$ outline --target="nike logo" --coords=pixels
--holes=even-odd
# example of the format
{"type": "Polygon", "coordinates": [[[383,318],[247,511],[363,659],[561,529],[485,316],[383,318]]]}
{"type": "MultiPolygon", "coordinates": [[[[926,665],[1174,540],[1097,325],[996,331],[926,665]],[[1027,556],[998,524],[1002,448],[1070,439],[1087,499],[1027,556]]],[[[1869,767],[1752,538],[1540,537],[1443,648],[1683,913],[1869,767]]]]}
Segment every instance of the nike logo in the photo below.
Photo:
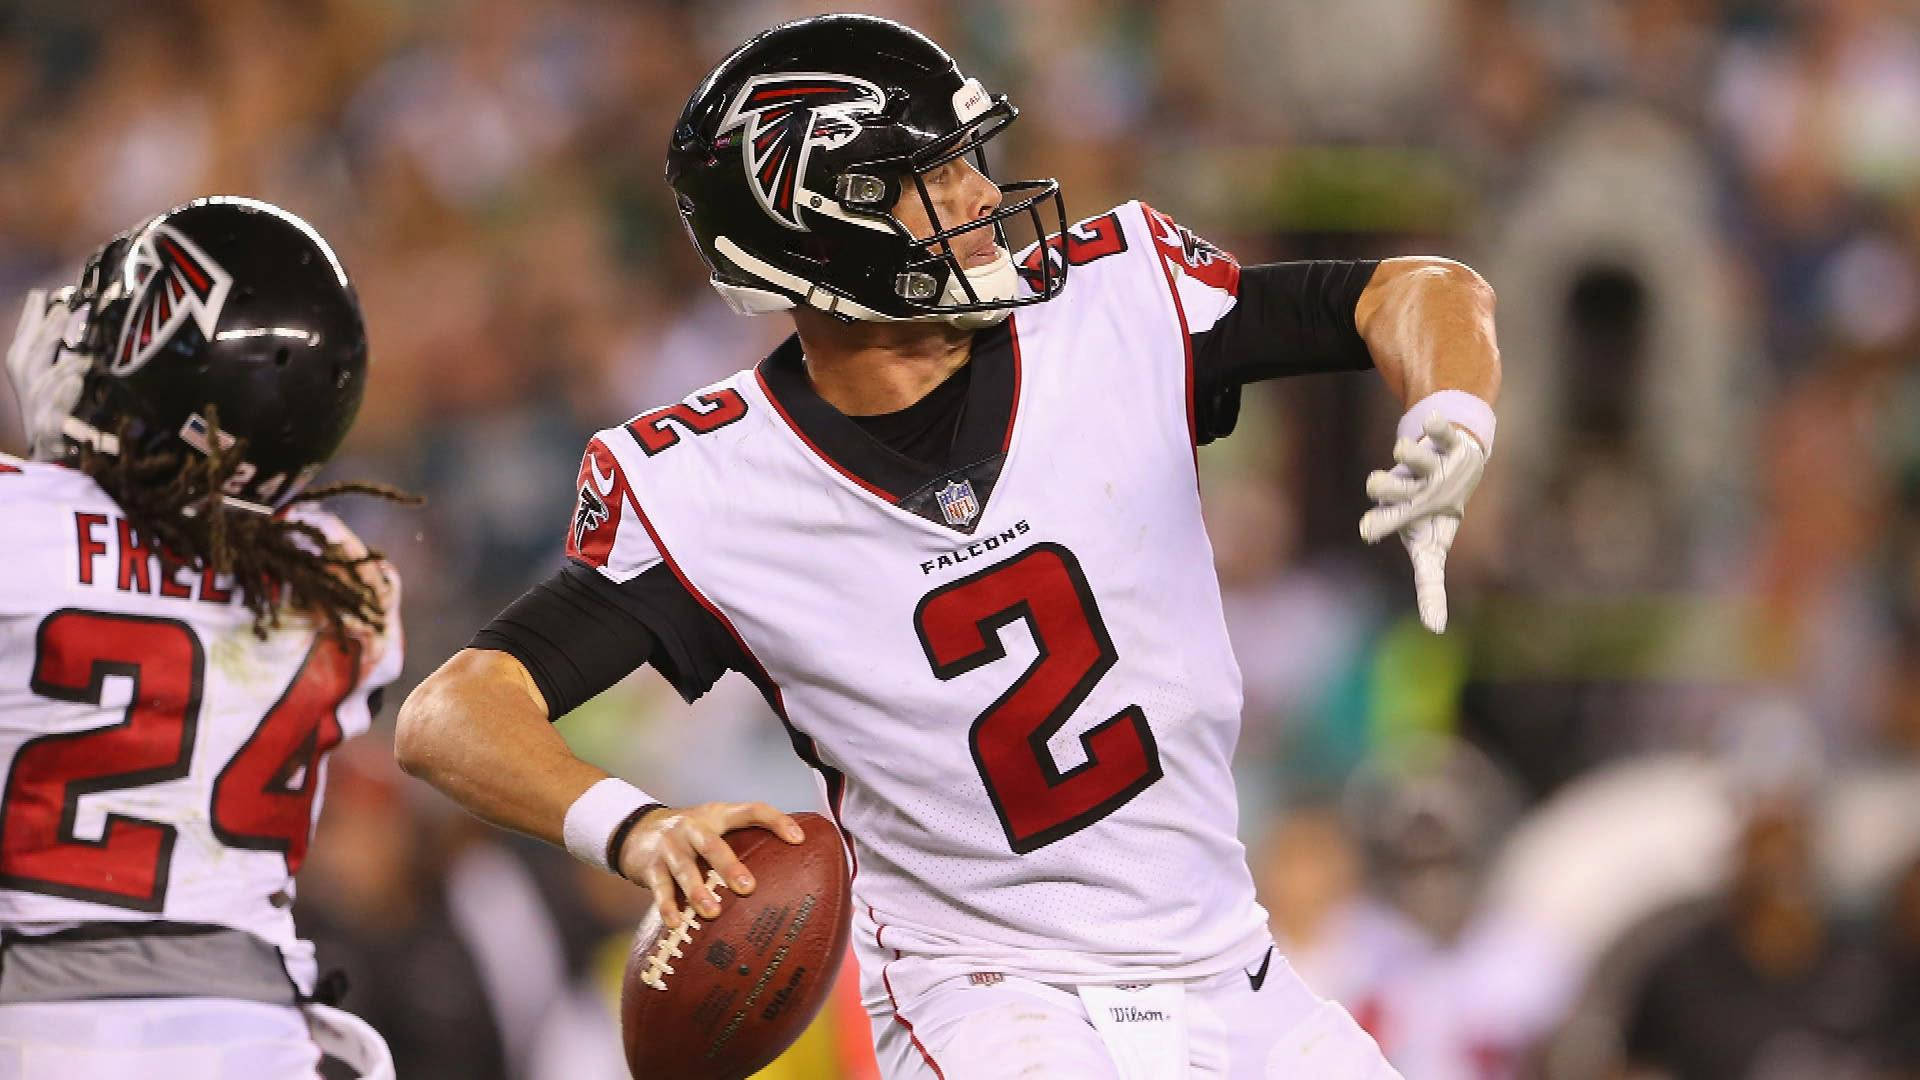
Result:
{"type": "Polygon", "coordinates": [[[589,467],[595,489],[602,498],[610,497],[614,489],[615,481],[613,475],[604,475],[600,472],[596,455],[588,454],[589,467]]]}
{"type": "Polygon", "coordinates": [[[1267,976],[1273,954],[1274,948],[1270,946],[1265,955],[1262,962],[1257,971],[1243,972],[1248,978],[1253,992],[1258,993],[1262,988],[1267,976]]]}

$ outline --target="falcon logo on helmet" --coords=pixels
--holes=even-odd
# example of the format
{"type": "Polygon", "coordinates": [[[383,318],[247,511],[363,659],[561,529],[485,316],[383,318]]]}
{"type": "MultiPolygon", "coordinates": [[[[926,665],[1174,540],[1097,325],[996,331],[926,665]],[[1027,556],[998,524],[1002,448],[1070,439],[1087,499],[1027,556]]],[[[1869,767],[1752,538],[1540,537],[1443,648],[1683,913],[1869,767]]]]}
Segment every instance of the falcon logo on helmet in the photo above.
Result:
{"type": "Polygon", "coordinates": [[[782,72],[755,77],[745,82],[719,126],[719,135],[741,128],[742,157],[750,188],[771,217],[790,229],[808,231],[797,215],[796,203],[811,153],[816,147],[832,149],[845,145],[860,133],[859,116],[880,114],[885,105],[885,94],[872,82],[844,75],[782,72]]]}
{"type": "Polygon", "coordinates": [[[107,372],[118,377],[130,374],[144,366],[191,317],[205,340],[211,341],[234,278],[181,232],[165,224],[156,224],[139,235],[124,265],[122,286],[132,298],[116,351],[107,361],[107,372]]]}
{"type": "Polygon", "coordinates": [[[675,122],[664,164],[683,221],[709,272],[712,285],[736,312],[753,315],[810,307],[846,321],[937,320],[972,330],[1005,318],[1008,311],[1056,297],[1065,285],[1065,265],[1041,260],[1039,279],[1026,291],[1007,257],[969,268],[947,242],[964,232],[990,230],[997,249],[1012,250],[1004,223],[1021,222],[1038,238],[1067,228],[1057,180],[998,181],[988,169],[986,145],[1019,116],[1011,101],[962,74],[951,56],[925,36],[892,20],[862,14],[834,14],[785,23],[744,43],[708,73],[675,122]],[[997,205],[983,215],[950,212],[945,222],[921,178],[963,157],[1001,193],[997,205]],[[917,237],[889,211],[902,197],[919,196],[931,232],[917,237]]]}

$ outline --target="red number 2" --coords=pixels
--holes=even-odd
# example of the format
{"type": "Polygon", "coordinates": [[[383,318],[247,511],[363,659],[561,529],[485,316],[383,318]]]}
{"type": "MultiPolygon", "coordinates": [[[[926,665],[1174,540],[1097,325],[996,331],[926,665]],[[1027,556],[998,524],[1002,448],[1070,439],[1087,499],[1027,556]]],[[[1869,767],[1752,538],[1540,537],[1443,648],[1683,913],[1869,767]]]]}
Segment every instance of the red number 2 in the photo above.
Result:
{"type": "Polygon", "coordinates": [[[1037,245],[1027,253],[1020,265],[1021,274],[1037,289],[1043,280],[1041,261],[1043,257],[1053,260],[1057,274],[1059,260],[1063,257],[1069,266],[1079,266],[1126,251],[1125,232],[1116,212],[1076,223],[1064,233],[1049,236],[1045,244],[1037,245]]]}
{"type": "Polygon", "coordinates": [[[120,723],[87,731],[39,736],[24,743],[14,758],[0,805],[0,886],[154,912],[163,909],[170,858],[177,832],[174,826],[109,812],[99,841],[75,835],[79,799],[84,795],[169,781],[187,775],[202,697],[204,654],[190,628],[177,620],[63,610],[51,614],[39,627],[32,690],[43,697],[99,706],[108,675],[132,680],[131,700],[120,723]]]}
{"type": "Polygon", "coordinates": [[[682,436],[668,421],[673,421],[695,435],[707,434],[742,418],[747,410],[746,403],[737,391],[728,388],[700,395],[695,399],[704,410],[686,402],[653,410],[637,417],[626,425],[649,457],[653,456],[678,444],[682,436]]]}
{"type": "Polygon", "coordinates": [[[1039,654],[1025,672],[975,720],[969,737],[973,756],[1013,851],[1022,855],[1057,841],[1101,820],[1160,779],[1162,770],[1155,742],[1142,708],[1130,704],[1080,737],[1088,760],[1062,773],[1046,746],[1119,659],[1082,571],[1070,550],[1045,542],[990,568],[937,589],[920,601],[914,621],[935,676],[948,681],[1007,656],[999,630],[1020,619],[1027,621],[1039,654]]]}
{"type": "MultiPolygon", "coordinates": [[[[131,679],[131,697],[122,722],[102,728],[35,737],[16,753],[0,802],[0,886],[152,912],[163,911],[176,826],[110,812],[99,840],[82,839],[74,830],[82,796],[178,780],[188,773],[199,720],[204,680],[204,651],[189,626],[177,620],[64,609],[47,617],[39,628],[32,688],[41,697],[99,706],[108,675],[131,679]]],[[[283,851],[291,874],[305,855],[319,761],[341,736],[335,712],[352,688],[358,664],[355,647],[324,635],[317,640],[293,682],[215,781],[210,817],[216,837],[229,846],[283,851]]]]}

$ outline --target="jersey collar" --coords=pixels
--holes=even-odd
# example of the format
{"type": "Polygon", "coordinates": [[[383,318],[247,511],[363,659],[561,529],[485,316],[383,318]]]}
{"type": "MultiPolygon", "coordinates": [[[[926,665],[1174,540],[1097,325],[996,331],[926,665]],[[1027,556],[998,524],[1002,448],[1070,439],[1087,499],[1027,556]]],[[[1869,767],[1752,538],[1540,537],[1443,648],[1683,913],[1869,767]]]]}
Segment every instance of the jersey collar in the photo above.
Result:
{"type": "Polygon", "coordinates": [[[964,527],[944,522],[930,497],[922,498],[934,486],[959,476],[968,477],[983,508],[1010,442],[1018,400],[1020,369],[1013,317],[974,334],[969,362],[972,366],[967,404],[956,434],[950,469],[911,460],[881,443],[818,395],[806,372],[798,335],[791,336],[758,366],[757,375],[770,400],[809,449],[868,493],[939,523],[968,533],[981,515],[976,515],[964,527]]]}

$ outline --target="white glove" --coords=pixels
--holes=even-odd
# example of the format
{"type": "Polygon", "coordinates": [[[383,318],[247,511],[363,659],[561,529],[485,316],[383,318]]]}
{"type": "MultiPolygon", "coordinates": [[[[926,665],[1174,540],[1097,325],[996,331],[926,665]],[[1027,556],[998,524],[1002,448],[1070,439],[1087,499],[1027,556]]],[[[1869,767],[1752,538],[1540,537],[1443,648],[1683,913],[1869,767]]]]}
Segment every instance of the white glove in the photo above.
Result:
{"type": "Polygon", "coordinates": [[[91,357],[75,351],[85,330],[88,309],[71,307],[74,289],[68,286],[50,294],[41,289],[29,290],[16,333],[6,355],[6,366],[20,405],[31,457],[44,460],[58,455],[64,425],[81,395],[84,379],[91,365],[91,357]]]}
{"type": "Polygon", "coordinates": [[[1407,549],[1413,566],[1418,612],[1423,624],[1434,633],[1443,633],[1448,619],[1444,575],[1445,562],[1468,501],[1485,471],[1486,452],[1475,437],[1435,412],[1424,418],[1422,438],[1398,440],[1393,452],[1398,465],[1390,471],[1374,471],[1367,480],[1367,493],[1377,504],[1360,519],[1361,537],[1370,545],[1398,532],[1407,549]]]}

